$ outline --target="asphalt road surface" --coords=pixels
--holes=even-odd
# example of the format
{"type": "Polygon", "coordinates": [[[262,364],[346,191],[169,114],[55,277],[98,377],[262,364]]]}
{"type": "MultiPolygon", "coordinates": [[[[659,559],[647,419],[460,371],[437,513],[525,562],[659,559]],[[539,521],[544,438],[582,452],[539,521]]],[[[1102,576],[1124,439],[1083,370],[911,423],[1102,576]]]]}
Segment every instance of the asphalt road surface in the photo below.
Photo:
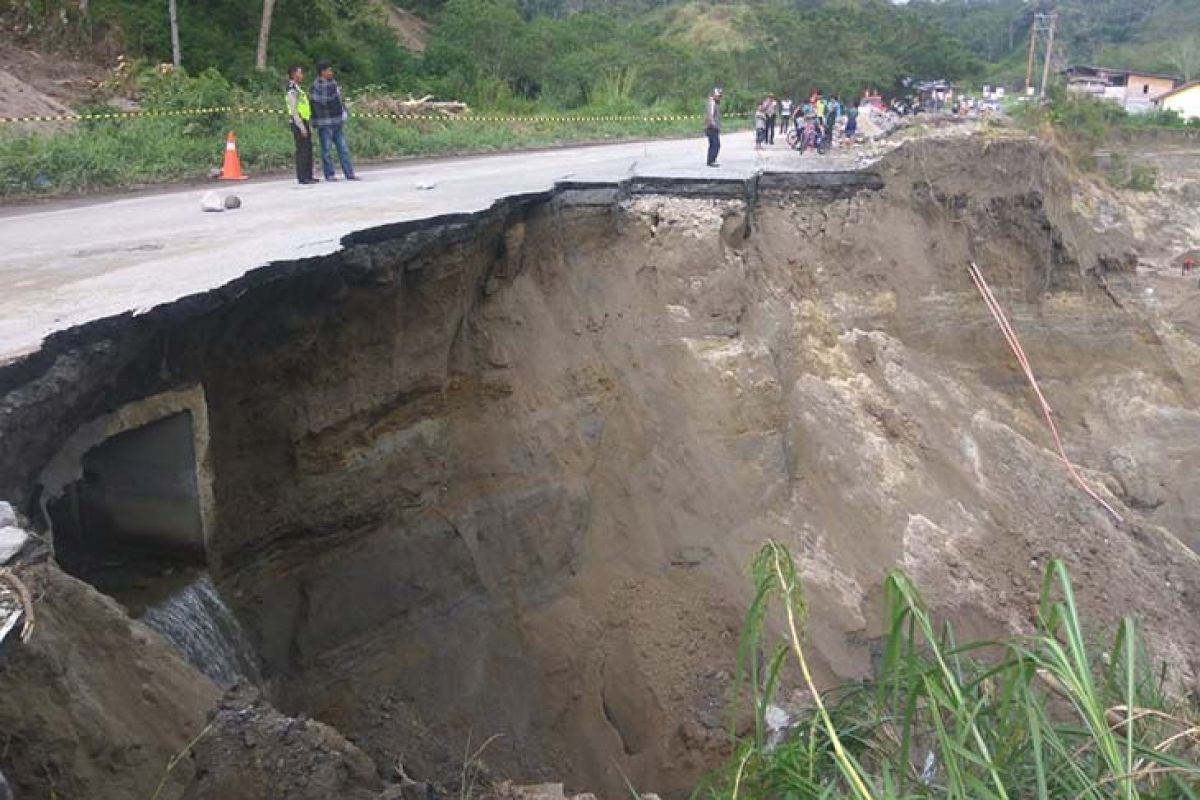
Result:
{"type": "Polygon", "coordinates": [[[165,191],[94,202],[73,201],[0,210],[0,364],[37,349],[46,334],[130,310],[136,312],[219,286],[270,262],[333,253],[344,235],[381,224],[484,209],[503,196],[548,189],[562,180],[609,181],[635,176],[676,177],[745,177],[757,171],[853,169],[862,158],[853,150],[801,156],[780,143],[756,153],[751,132],[726,136],[718,170],[704,166],[705,142],[701,139],[631,143],[429,161],[363,169],[361,181],[300,186],[292,179],[278,178],[165,191]],[[199,198],[211,189],[239,194],[242,208],[220,213],[203,213],[199,198]]]}

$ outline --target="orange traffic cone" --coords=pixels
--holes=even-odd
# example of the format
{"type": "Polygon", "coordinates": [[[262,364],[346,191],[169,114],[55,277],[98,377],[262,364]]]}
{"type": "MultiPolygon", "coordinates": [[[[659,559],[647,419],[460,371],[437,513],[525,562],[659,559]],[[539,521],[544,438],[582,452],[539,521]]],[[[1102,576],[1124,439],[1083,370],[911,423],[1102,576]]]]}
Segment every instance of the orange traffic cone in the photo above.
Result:
{"type": "Polygon", "coordinates": [[[234,132],[230,131],[227,138],[224,162],[221,174],[219,179],[228,181],[245,180],[249,178],[242,171],[236,145],[236,140],[234,132]]]}

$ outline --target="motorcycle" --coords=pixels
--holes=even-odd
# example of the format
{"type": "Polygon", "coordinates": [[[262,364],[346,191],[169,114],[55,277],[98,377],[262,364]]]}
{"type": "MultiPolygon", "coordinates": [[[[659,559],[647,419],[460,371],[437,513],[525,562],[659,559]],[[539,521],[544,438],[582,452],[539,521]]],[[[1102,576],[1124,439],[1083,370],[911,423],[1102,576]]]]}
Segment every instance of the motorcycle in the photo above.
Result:
{"type": "Polygon", "coordinates": [[[797,119],[792,129],[788,134],[787,141],[790,147],[798,151],[801,155],[807,150],[816,150],[818,154],[825,155],[829,149],[829,138],[826,134],[824,127],[816,117],[807,117],[802,120],[797,119]]]}

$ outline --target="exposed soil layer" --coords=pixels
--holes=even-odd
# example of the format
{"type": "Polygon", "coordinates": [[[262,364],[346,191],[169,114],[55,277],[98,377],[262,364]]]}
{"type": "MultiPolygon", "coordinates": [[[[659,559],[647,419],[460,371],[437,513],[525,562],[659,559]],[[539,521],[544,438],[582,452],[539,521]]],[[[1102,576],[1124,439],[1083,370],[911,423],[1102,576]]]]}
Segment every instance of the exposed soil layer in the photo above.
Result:
{"type": "MultiPolygon", "coordinates": [[[[551,195],[512,199],[483,214],[363,232],[335,256],[262,270],[217,292],[52,337],[40,353],[0,371],[0,494],[36,509],[39,471],[79,424],[156,392],[201,383],[207,397],[216,526],[208,538],[210,568],[255,641],[275,706],[331,724],[389,777],[398,758],[419,779],[453,780],[466,745],[499,733],[485,756],[493,773],[526,781],[558,779],[617,798],[628,779],[665,797],[681,797],[724,750],[730,684],[751,555],[767,536],[789,543],[800,557],[812,607],[809,633],[823,681],[863,677],[871,667],[880,580],[897,565],[911,571],[933,606],[968,634],[1021,629],[1028,623],[1040,568],[1051,557],[1068,561],[1087,617],[1098,624],[1136,612],[1178,685],[1194,683],[1200,646],[1200,470],[1200,416],[1189,370],[1200,362],[1196,336],[1146,303],[1128,229],[1095,226],[1095,205],[1050,152],[1022,139],[906,144],[870,176],[765,176],[759,181],[565,187],[551,195]],[[1119,524],[1071,483],[1012,358],[965,270],[978,262],[1012,317],[1060,423],[1071,458],[1126,519],[1119,524]]],[[[41,706],[0,660],[0,726],[41,706]]],[[[224,733],[199,753],[200,763],[251,773],[224,733]]],[[[322,746],[360,771],[361,760],[317,728],[322,746]]],[[[10,770],[32,787],[40,773],[23,763],[10,770]]],[[[228,708],[214,717],[226,735],[237,720],[228,708]]],[[[364,771],[362,791],[379,789],[364,771]]]]}
{"type": "Polygon", "coordinates": [[[205,734],[194,746],[195,778],[184,795],[184,800],[257,800],[261,798],[287,798],[291,800],[376,800],[384,788],[375,766],[364,754],[328,725],[312,720],[285,717],[248,689],[236,689],[224,697],[213,713],[205,734]]]}
{"type": "Polygon", "coordinates": [[[94,63],[75,61],[60,54],[51,56],[6,41],[0,43],[0,63],[5,67],[0,72],[0,103],[5,110],[3,116],[14,117],[56,115],[70,112],[72,106],[95,98],[98,85],[106,76],[105,70],[94,63]]]}
{"type": "Polygon", "coordinates": [[[207,712],[219,696],[219,690],[149,629],[131,620],[115,602],[50,565],[28,567],[20,573],[36,600],[36,624],[28,645],[8,639],[0,650],[0,766],[17,798],[108,798],[112,800],[147,800],[162,780],[164,797],[178,797],[193,772],[187,760],[167,776],[167,761],[203,729],[207,712]]]}

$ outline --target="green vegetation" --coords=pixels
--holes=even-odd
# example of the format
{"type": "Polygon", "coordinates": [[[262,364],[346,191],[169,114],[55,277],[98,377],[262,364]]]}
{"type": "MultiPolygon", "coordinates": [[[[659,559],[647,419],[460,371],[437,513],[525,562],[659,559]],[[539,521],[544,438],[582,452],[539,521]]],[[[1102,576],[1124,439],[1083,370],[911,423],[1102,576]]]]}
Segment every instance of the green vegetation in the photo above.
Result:
{"type": "Polygon", "coordinates": [[[727,766],[695,794],[705,800],[761,800],[947,798],[966,800],[1034,798],[1151,800],[1200,797],[1200,732],[1194,710],[1175,706],[1164,691],[1165,675],[1151,668],[1131,619],[1122,619],[1106,649],[1093,646],[1081,622],[1067,571],[1057,560],[1046,567],[1033,632],[1006,640],[959,643],[949,626],[938,627],[908,577],[896,572],[885,581],[885,648],[875,681],[822,693],[813,686],[801,637],[806,605],[791,554],[779,544],[768,543],[753,564],[756,590],[739,653],[740,675],[756,716],[754,732],[738,742],[727,766]],[[790,664],[796,666],[802,683],[812,692],[813,709],[774,747],[768,741],[766,715],[790,664]],[[784,635],[778,649],[770,649],[768,616],[774,605],[782,606],[784,635]]]}
{"type": "Polygon", "coordinates": [[[1031,15],[1040,11],[1057,11],[1059,15],[1057,57],[1062,63],[1093,64],[1175,75],[1186,80],[1200,77],[1200,4],[1190,0],[1014,0],[911,0],[910,5],[937,18],[948,31],[988,63],[987,78],[1004,82],[1023,83],[1031,15]]]}
{"type": "Polygon", "coordinates": [[[1127,154],[1136,146],[1141,132],[1180,130],[1200,130],[1200,120],[1185,121],[1175,112],[1157,112],[1146,114],[1128,114],[1117,105],[1066,91],[1061,85],[1052,85],[1044,102],[1029,103],[1021,102],[1011,106],[1012,115],[1023,128],[1062,149],[1076,166],[1083,170],[1098,172],[1115,188],[1149,192],[1157,186],[1157,170],[1151,165],[1137,162],[1127,154]],[[1109,151],[1107,158],[1101,161],[1096,155],[1102,151],[1109,151]]]}
{"type": "MultiPolygon", "coordinates": [[[[122,120],[88,120],[53,133],[0,132],[0,197],[85,192],[150,183],[206,177],[209,169],[221,166],[226,131],[235,130],[243,167],[251,174],[291,168],[294,148],[285,115],[231,112],[184,117],[138,117],[122,120]]],[[[443,153],[488,152],[571,142],[692,135],[699,134],[699,121],[692,118],[666,122],[629,120],[576,122],[545,120],[497,122],[353,118],[347,132],[355,158],[364,161],[443,153]]],[[[185,108],[224,106],[271,109],[278,105],[274,96],[258,96],[232,86],[213,70],[194,78],[175,73],[162,76],[150,71],[142,83],[145,109],[167,111],[185,108]]]]}
{"type": "MultiPolygon", "coordinates": [[[[278,0],[271,29],[269,63],[273,70],[266,82],[277,86],[287,65],[294,61],[311,67],[317,58],[334,60],[351,86],[372,83],[395,85],[389,77],[414,75],[416,59],[399,45],[387,26],[381,3],[374,0],[278,0]]],[[[0,18],[5,29],[25,33],[24,40],[43,49],[64,51],[111,64],[120,56],[157,63],[172,62],[167,0],[0,0],[0,18]]],[[[244,86],[265,81],[254,69],[256,44],[262,10],[262,0],[177,0],[183,67],[195,75],[211,68],[244,86]]]]}
{"type": "Polygon", "coordinates": [[[1047,135],[1074,157],[1076,162],[1086,168],[1093,167],[1094,152],[1102,146],[1112,133],[1127,122],[1129,115],[1118,105],[1067,91],[1060,86],[1051,86],[1045,103],[1020,103],[1012,108],[1013,116],[1028,130],[1036,134],[1047,135]]]}
{"type": "MultiPolygon", "coordinates": [[[[1200,4],[1187,0],[917,0],[898,5],[884,0],[615,0],[276,0],[270,39],[267,79],[253,69],[263,0],[177,0],[183,66],[194,75],[213,67],[240,85],[278,82],[287,64],[332,60],[349,86],[377,85],[391,90],[461,99],[486,107],[509,100],[555,109],[580,107],[610,96],[642,103],[679,103],[692,108],[714,82],[754,94],[767,89],[806,93],[816,86],[841,93],[857,93],[869,85],[888,92],[906,75],[986,82],[1023,80],[1030,21],[1037,11],[1057,10],[1060,16],[1056,61],[1138,68],[1192,78],[1200,74],[1200,4]],[[403,49],[395,30],[413,11],[429,22],[428,46],[423,55],[403,49]]],[[[39,46],[93,55],[111,64],[119,54],[158,63],[172,60],[165,0],[0,0],[0,26],[39,46]]]]}
{"type": "MultiPolygon", "coordinates": [[[[423,55],[404,50],[391,30],[387,0],[277,0],[266,73],[253,69],[262,3],[239,0],[178,0],[183,68],[161,76],[155,65],[171,60],[169,25],[164,0],[0,0],[0,27],[21,32],[34,45],[114,61],[118,53],[133,58],[104,85],[97,104],[109,97],[132,98],[148,111],[218,106],[283,107],[283,74],[286,64],[333,60],[354,107],[355,95],[386,92],[464,100],[484,114],[663,115],[699,115],[706,92],[715,84],[727,85],[726,115],[747,111],[765,90],[806,93],[816,86],[853,95],[870,86],[891,87],[899,75],[926,71],[960,77],[978,66],[964,48],[922,19],[882,0],[805,2],[786,11],[777,3],[690,4],[643,2],[604,3],[503,0],[449,0],[413,4],[433,22],[423,55]]],[[[282,168],[290,161],[291,138],[281,117],[214,115],[93,121],[39,136],[0,126],[0,196],[74,192],[201,176],[218,163],[225,129],[235,128],[247,170],[282,168]]],[[[700,134],[697,119],[672,123],[398,123],[358,118],[349,131],[353,151],[360,161],[428,153],[475,151],[585,140],[700,134]]]]}
{"type": "MultiPolygon", "coordinates": [[[[719,83],[748,97],[769,89],[799,94],[815,87],[854,95],[870,85],[890,91],[901,77],[918,74],[959,79],[982,73],[985,65],[931,13],[879,0],[748,0],[738,3],[674,2],[584,2],[580,0],[448,0],[408,4],[428,17],[431,28],[423,55],[403,50],[392,28],[398,8],[387,0],[276,0],[265,77],[254,69],[262,0],[178,0],[182,66],[194,75],[212,67],[239,85],[279,84],[287,64],[332,60],[348,87],[376,85],[389,90],[463,100],[484,108],[508,106],[568,109],[607,103],[664,104],[695,111],[708,89],[719,83]]],[[[172,53],[164,0],[0,0],[2,28],[21,32],[32,44],[96,56],[111,64],[119,54],[156,63],[170,62],[172,53]]]]}
{"type": "Polygon", "coordinates": [[[1158,171],[1153,165],[1132,163],[1125,157],[1118,155],[1114,155],[1106,172],[1109,182],[1119,188],[1142,192],[1153,192],[1157,185],[1158,171]]]}
{"type": "MultiPolygon", "coordinates": [[[[134,99],[147,109],[248,105],[281,108],[285,66],[331,60],[349,96],[383,93],[462,100],[484,114],[697,115],[711,86],[725,86],[727,113],[746,113],[767,90],[804,97],[815,88],[852,97],[871,87],[887,94],[902,93],[908,77],[939,77],[967,84],[1023,83],[1031,15],[1052,5],[1061,13],[1057,61],[1097,61],[1189,75],[1200,71],[1200,3],[1191,0],[917,0],[899,4],[883,0],[294,0],[275,0],[264,72],[254,68],[264,0],[177,0],[183,69],[158,81],[153,68],[173,57],[166,0],[0,0],[0,30],[29,46],[113,65],[121,55],[128,66],[104,85],[94,102],[134,99]],[[415,39],[425,45],[419,52],[400,46],[415,39]]],[[[37,138],[0,126],[0,196],[70,191],[200,176],[213,164],[223,128],[236,127],[249,169],[285,166],[290,145],[286,128],[276,117],[211,117],[90,123],[37,138]]],[[[697,132],[695,124],[661,125],[401,125],[358,119],[352,127],[353,148],[360,159],[597,139],[697,132]]],[[[1072,137],[1097,138],[1097,120],[1107,126],[1134,124],[1087,110],[1082,120],[1052,120],[1072,137]]],[[[1074,115],[1079,110],[1056,101],[1049,115],[1074,115]]],[[[1140,124],[1177,124],[1162,116],[1140,124]]]]}

